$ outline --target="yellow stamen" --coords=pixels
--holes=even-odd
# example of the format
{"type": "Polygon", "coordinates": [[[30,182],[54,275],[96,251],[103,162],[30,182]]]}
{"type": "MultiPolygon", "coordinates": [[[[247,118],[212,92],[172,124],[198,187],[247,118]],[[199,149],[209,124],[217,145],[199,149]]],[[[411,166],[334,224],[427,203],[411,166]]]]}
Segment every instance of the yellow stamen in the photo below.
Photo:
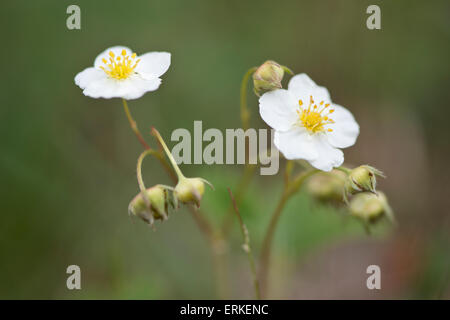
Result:
{"type": "Polygon", "coordinates": [[[121,52],[122,57],[118,55],[115,61],[115,55],[111,50],[109,53],[110,58],[109,59],[109,63],[104,57],[102,60],[106,67],[100,66],[101,69],[109,76],[115,79],[121,80],[127,78],[134,73],[134,70],[139,63],[140,59],[135,60],[136,57],[136,53],[131,54],[131,56],[127,55],[125,48],[121,52]]]}
{"type": "MultiPolygon", "coordinates": [[[[312,96],[310,96],[310,103],[308,107],[302,108],[296,111],[298,115],[299,119],[299,125],[305,128],[312,133],[322,132],[323,131],[331,132],[334,130],[329,128],[325,128],[326,125],[332,124],[335,122],[329,118],[329,115],[334,112],[334,109],[330,110],[327,112],[323,113],[324,110],[328,108],[331,104],[325,104],[321,111],[317,111],[318,106],[314,104],[314,100],[312,96]]],[[[299,105],[302,106],[303,104],[302,100],[299,100],[299,105]]],[[[318,105],[323,105],[325,101],[321,101],[318,105]]]]}

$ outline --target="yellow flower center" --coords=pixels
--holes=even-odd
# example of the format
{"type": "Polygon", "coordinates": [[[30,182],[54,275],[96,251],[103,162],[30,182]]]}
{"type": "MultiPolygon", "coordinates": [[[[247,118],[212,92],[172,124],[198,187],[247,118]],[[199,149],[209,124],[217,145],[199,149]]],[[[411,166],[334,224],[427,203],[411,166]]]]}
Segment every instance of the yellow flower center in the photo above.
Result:
{"type": "Polygon", "coordinates": [[[303,104],[303,100],[299,100],[299,104],[300,108],[296,111],[299,117],[299,124],[305,128],[312,133],[322,132],[322,131],[326,130],[329,132],[334,131],[330,128],[325,128],[325,126],[329,124],[333,124],[335,122],[328,116],[336,110],[332,109],[328,109],[331,104],[324,104],[324,101],[319,102],[319,106],[314,103],[312,96],[310,96],[310,102],[308,108],[302,108],[303,104]]]}
{"type": "Polygon", "coordinates": [[[109,52],[109,60],[103,58],[102,61],[105,65],[100,67],[107,75],[113,78],[120,80],[128,78],[132,73],[133,75],[134,71],[140,60],[141,59],[136,59],[136,52],[128,56],[125,49],[123,49],[120,55],[116,57],[112,51],[109,52]]]}

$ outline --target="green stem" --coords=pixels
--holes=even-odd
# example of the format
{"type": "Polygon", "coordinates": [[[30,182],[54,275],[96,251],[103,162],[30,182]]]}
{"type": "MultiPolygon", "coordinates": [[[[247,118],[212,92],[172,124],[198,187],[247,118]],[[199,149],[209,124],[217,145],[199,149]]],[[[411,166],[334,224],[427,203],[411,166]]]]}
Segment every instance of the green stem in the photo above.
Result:
{"type": "Polygon", "coordinates": [[[267,297],[268,287],[268,273],[270,261],[271,251],[273,239],[278,222],[282,212],[287,202],[292,195],[296,193],[306,179],[320,170],[313,169],[306,172],[301,173],[294,179],[286,184],[284,190],[280,199],[273,213],[266,233],[264,239],[262,247],[261,256],[261,286],[267,297]]]}
{"type": "Polygon", "coordinates": [[[247,102],[247,94],[248,88],[247,90],[249,80],[251,75],[257,70],[257,67],[253,67],[248,70],[245,74],[242,80],[241,87],[240,96],[241,118],[242,124],[244,131],[248,129],[249,127],[250,112],[248,111],[247,102]]]}
{"type": "Polygon", "coordinates": [[[155,137],[156,137],[163,148],[172,165],[172,166],[175,171],[177,175],[179,180],[181,180],[185,178],[183,174],[179,168],[176,162],[167,146],[157,129],[153,128],[152,127],[152,132],[155,137]]]}
{"type": "Polygon", "coordinates": [[[153,155],[156,157],[158,157],[158,153],[152,149],[148,149],[141,153],[137,161],[137,178],[139,187],[142,193],[143,192],[147,189],[146,188],[142,177],[142,163],[144,159],[147,155],[153,155]]]}

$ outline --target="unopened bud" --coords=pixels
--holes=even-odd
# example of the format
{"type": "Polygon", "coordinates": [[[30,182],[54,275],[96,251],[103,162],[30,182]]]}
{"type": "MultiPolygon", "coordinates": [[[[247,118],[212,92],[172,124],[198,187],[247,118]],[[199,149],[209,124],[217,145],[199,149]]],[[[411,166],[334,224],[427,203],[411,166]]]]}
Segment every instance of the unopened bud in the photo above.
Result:
{"type": "Polygon", "coordinates": [[[192,203],[199,207],[204,191],[205,187],[204,186],[205,182],[212,186],[209,182],[201,178],[188,178],[183,177],[179,181],[174,190],[174,195],[177,200],[183,203],[187,204],[192,203]]]}
{"type": "Polygon", "coordinates": [[[131,214],[140,218],[150,225],[153,225],[154,220],[160,219],[161,220],[166,220],[168,217],[168,199],[167,192],[164,187],[157,185],[147,189],[143,192],[139,193],[130,203],[128,209],[130,216],[131,214]],[[148,198],[146,199],[142,198],[144,194],[148,198]]]}
{"type": "Polygon", "coordinates": [[[346,179],[346,175],[343,171],[333,170],[330,172],[320,172],[315,174],[309,178],[306,185],[308,193],[312,195],[316,199],[323,202],[333,202],[337,203],[342,201],[342,196],[345,184],[346,179]]]}
{"type": "Polygon", "coordinates": [[[378,194],[363,192],[355,195],[351,200],[349,204],[349,208],[351,215],[363,220],[364,222],[373,223],[380,219],[381,217],[385,216],[394,222],[393,214],[392,210],[389,205],[386,197],[383,192],[378,192],[378,194]]]}
{"type": "Polygon", "coordinates": [[[379,170],[373,167],[366,165],[362,165],[350,171],[348,177],[347,188],[347,192],[352,194],[354,193],[367,191],[368,192],[376,193],[376,176],[385,177],[383,173],[379,170]]]}
{"type": "Polygon", "coordinates": [[[257,68],[253,75],[254,91],[257,96],[259,96],[266,92],[282,88],[281,82],[283,78],[284,74],[284,70],[282,66],[275,62],[269,60],[257,68]]]}

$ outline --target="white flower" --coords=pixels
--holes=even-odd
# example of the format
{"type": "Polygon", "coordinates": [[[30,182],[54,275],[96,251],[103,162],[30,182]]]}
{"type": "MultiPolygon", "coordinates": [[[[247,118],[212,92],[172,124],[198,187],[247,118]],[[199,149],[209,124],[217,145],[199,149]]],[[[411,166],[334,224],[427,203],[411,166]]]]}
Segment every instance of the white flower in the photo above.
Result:
{"type": "Polygon", "coordinates": [[[147,92],[157,90],[161,82],[160,76],[164,74],[169,68],[171,60],[171,55],[167,52],[151,52],[138,56],[134,53],[129,48],[121,46],[115,46],[106,50],[96,57],[93,67],[88,68],[77,74],[75,78],[75,83],[82,89],[84,94],[93,98],[113,98],[117,97],[129,100],[139,98],[147,92]]]}
{"type": "Polygon", "coordinates": [[[333,167],[338,167],[344,162],[343,152],[338,148],[345,148],[353,145],[359,133],[359,126],[350,112],[343,107],[331,102],[328,90],[324,87],[318,86],[305,74],[300,74],[295,76],[289,81],[288,90],[280,89],[266,93],[259,99],[260,113],[264,121],[275,130],[274,143],[287,159],[305,159],[315,168],[325,171],[331,171],[333,167]]]}

